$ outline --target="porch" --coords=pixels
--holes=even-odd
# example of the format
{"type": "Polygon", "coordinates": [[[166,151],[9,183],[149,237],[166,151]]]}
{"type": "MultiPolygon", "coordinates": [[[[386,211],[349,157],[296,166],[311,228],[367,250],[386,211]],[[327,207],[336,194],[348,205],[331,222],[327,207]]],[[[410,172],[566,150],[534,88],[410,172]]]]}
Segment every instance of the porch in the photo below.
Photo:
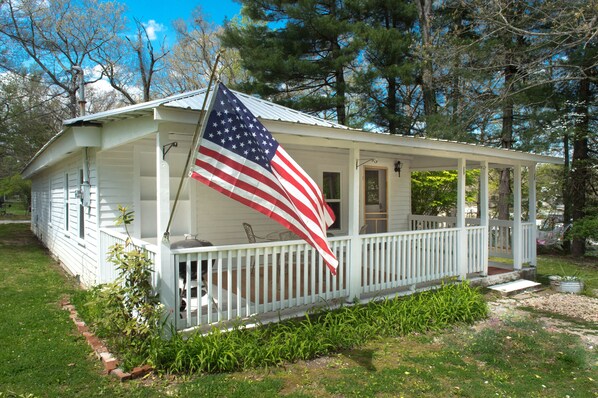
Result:
{"type": "MultiPolygon", "coordinates": [[[[170,250],[167,269],[174,272],[157,271],[154,275],[154,282],[160,292],[162,301],[174,303],[171,318],[178,330],[243,319],[265,320],[296,316],[319,306],[333,306],[356,299],[363,300],[384,296],[409,293],[417,289],[437,286],[447,279],[466,279],[484,277],[488,274],[488,256],[512,257],[513,221],[490,220],[488,227],[480,226],[480,219],[468,219],[464,228],[455,228],[456,218],[410,215],[410,231],[332,237],[328,240],[339,261],[337,276],[332,276],[316,251],[303,241],[282,241],[252,244],[241,244],[170,250]]],[[[535,224],[522,222],[523,262],[531,262],[535,252],[533,233],[535,224]]],[[[124,243],[125,236],[113,229],[101,229],[101,249],[104,253],[113,243],[124,243]]],[[[134,239],[132,244],[146,250],[152,259],[159,258],[160,246],[144,240],[134,239]]],[[[104,263],[101,267],[106,272],[115,272],[110,264],[104,263]]],[[[103,275],[107,280],[117,275],[103,275]]]]}

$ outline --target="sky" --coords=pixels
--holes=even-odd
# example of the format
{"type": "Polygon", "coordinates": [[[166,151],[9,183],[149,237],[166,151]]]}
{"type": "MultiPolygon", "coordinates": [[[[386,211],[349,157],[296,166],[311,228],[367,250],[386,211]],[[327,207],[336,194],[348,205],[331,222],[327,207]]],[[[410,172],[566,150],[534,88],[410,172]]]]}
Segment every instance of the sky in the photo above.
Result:
{"type": "Polygon", "coordinates": [[[226,18],[231,19],[240,14],[241,5],[232,0],[123,0],[127,7],[127,16],[131,21],[135,18],[143,23],[151,39],[154,34],[157,38],[165,34],[170,40],[174,39],[174,31],[172,27],[172,22],[177,19],[189,20],[192,10],[198,6],[202,8],[204,16],[209,20],[220,26],[226,18]]]}

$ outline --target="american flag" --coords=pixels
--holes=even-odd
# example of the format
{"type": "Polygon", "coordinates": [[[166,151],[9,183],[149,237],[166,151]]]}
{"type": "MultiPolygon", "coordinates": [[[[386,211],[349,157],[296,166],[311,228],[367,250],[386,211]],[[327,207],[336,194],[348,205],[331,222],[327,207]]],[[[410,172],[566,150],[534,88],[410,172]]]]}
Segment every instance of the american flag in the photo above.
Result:
{"type": "Polygon", "coordinates": [[[287,153],[257,119],[225,85],[220,82],[217,87],[203,135],[196,155],[195,164],[191,170],[191,177],[273,219],[303,239],[319,252],[333,275],[335,275],[338,262],[331,250],[326,239],[326,230],[334,221],[334,214],[326,203],[318,186],[287,153]]]}

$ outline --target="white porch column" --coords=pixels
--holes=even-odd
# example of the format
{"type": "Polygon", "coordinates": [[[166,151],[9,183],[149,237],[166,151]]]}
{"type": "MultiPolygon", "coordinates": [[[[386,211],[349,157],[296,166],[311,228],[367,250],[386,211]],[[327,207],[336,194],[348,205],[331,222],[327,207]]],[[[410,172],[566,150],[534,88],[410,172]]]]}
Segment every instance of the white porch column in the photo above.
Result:
{"type": "Polygon", "coordinates": [[[535,164],[528,166],[528,180],[529,202],[528,221],[534,224],[531,230],[530,239],[529,246],[530,244],[530,265],[535,266],[537,265],[536,238],[537,229],[536,226],[536,221],[537,213],[536,204],[537,200],[536,195],[536,165],[535,164]]]}
{"type": "Polygon", "coordinates": [[[460,280],[465,280],[468,266],[467,261],[468,248],[467,235],[465,227],[465,194],[466,180],[465,176],[466,162],[465,158],[459,158],[457,169],[458,173],[457,190],[457,203],[456,226],[459,229],[457,243],[457,258],[459,277],[460,280]]]}
{"type": "Polygon", "coordinates": [[[348,300],[352,301],[356,298],[360,298],[361,288],[362,250],[360,236],[359,238],[360,220],[360,171],[357,165],[360,154],[359,146],[353,146],[349,151],[349,163],[348,190],[349,194],[348,207],[349,205],[348,233],[351,238],[351,249],[349,259],[348,258],[350,267],[347,268],[348,276],[348,300]]]}
{"type": "Polygon", "coordinates": [[[485,277],[488,272],[488,258],[489,236],[489,203],[488,180],[488,161],[482,161],[480,167],[480,226],[484,227],[483,232],[482,253],[483,269],[482,273],[485,277]]]}
{"type": "Polygon", "coordinates": [[[156,226],[158,242],[158,252],[156,270],[158,273],[158,288],[160,301],[165,307],[165,311],[168,316],[169,321],[177,323],[174,315],[175,303],[175,277],[174,266],[171,262],[170,242],[162,240],[162,238],[167,226],[170,215],[170,200],[169,165],[163,158],[163,146],[168,143],[168,133],[163,131],[159,131],[156,136],[156,186],[157,200],[156,207],[157,211],[156,226]]]}
{"type": "Polygon", "coordinates": [[[521,174],[521,165],[516,165],[514,168],[513,191],[514,196],[513,213],[513,222],[512,243],[513,263],[515,271],[522,269],[523,257],[522,248],[523,250],[522,240],[521,205],[522,201],[521,194],[521,185],[522,181],[521,174]]]}

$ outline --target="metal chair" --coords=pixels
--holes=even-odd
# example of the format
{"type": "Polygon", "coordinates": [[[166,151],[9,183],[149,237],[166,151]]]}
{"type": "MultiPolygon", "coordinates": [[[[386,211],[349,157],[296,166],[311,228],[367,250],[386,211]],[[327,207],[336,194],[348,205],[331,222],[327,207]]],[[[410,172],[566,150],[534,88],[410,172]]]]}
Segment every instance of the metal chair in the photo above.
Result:
{"type": "Polygon", "coordinates": [[[244,229],[248,239],[249,243],[268,242],[276,241],[277,239],[270,238],[266,236],[266,237],[259,236],[255,234],[251,225],[247,223],[242,223],[244,229]]]}

